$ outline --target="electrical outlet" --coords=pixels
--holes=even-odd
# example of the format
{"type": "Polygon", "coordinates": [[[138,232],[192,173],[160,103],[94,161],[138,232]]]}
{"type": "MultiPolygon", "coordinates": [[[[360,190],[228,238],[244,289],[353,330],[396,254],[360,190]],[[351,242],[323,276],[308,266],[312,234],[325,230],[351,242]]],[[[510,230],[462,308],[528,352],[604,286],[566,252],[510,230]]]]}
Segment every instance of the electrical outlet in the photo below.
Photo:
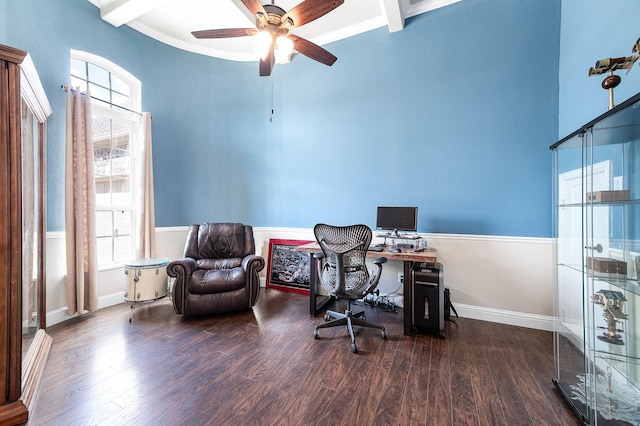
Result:
{"type": "Polygon", "coordinates": [[[398,272],[398,283],[403,283],[404,277],[402,272],[398,272]]]}

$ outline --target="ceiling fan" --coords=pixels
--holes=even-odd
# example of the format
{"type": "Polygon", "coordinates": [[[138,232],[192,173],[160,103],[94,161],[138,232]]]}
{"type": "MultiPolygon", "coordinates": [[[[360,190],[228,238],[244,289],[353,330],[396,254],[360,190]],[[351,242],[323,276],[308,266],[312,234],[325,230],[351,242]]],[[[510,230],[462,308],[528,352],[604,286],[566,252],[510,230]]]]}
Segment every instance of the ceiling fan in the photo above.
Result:
{"type": "Polygon", "coordinates": [[[193,36],[200,39],[240,37],[247,36],[256,36],[261,54],[259,72],[260,76],[269,76],[273,68],[277,55],[289,56],[294,50],[314,60],[329,66],[333,64],[338,58],[321,47],[303,38],[293,34],[289,34],[289,30],[303,25],[321,17],[343,4],[345,0],[304,0],[287,12],[274,4],[274,0],[269,4],[262,5],[259,0],[240,0],[256,18],[256,28],[234,28],[205,30],[192,32],[193,36]]]}

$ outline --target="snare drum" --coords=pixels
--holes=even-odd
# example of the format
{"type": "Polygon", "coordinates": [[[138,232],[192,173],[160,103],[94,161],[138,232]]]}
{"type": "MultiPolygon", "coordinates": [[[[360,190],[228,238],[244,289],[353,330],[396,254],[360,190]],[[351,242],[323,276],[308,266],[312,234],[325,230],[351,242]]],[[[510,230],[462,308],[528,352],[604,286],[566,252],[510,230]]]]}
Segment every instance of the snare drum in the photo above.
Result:
{"type": "Polygon", "coordinates": [[[166,273],[166,267],[169,263],[169,259],[163,258],[146,258],[125,263],[125,273],[127,276],[127,290],[125,294],[125,300],[129,302],[139,302],[155,300],[168,295],[168,277],[166,273]]]}

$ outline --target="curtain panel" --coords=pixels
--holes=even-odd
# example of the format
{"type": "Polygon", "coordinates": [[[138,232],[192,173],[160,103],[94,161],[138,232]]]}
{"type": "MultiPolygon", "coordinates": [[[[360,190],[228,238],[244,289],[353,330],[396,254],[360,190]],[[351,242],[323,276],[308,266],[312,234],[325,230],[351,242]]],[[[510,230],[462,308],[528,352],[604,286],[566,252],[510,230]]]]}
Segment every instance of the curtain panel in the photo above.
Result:
{"type": "Polygon", "coordinates": [[[94,154],[93,150],[91,100],[89,92],[82,94],[78,87],[74,90],[68,89],[67,94],[66,127],[65,184],[65,220],[67,279],[66,285],[68,314],[72,314],[97,311],[98,305],[98,283],[96,224],[96,199],[94,173],[94,154]]]}
{"type": "Polygon", "coordinates": [[[152,156],[152,146],[151,113],[145,112],[141,115],[139,128],[140,132],[139,144],[140,150],[139,154],[140,162],[140,166],[137,170],[136,188],[135,192],[136,196],[136,223],[135,227],[136,255],[138,259],[155,257],[155,224],[154,201],[153,171],[152,156]]]}

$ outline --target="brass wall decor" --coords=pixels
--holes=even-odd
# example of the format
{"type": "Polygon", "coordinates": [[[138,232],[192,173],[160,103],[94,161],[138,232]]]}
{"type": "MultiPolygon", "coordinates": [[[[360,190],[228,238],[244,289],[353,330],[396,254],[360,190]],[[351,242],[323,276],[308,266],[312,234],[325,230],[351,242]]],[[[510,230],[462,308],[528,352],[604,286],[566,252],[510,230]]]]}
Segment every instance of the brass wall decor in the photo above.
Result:
{"type": "Polygon", "coordinates": [[[639,58],[640,50],[640,38],[637,39],[632,48],[632,53],[636,54],[627,57],[607,58],[596,61],[595,65],[589,69],[588,76],[599,75],[605,73],[609,74],[603,80],[601,84],[603,88],[609,91],[609,111],[615,106],[614,101],[614,89],[621,83],[621,77],[614,74],[614,71],[621,69],[626,69],[628,73],[639,58]]]}

